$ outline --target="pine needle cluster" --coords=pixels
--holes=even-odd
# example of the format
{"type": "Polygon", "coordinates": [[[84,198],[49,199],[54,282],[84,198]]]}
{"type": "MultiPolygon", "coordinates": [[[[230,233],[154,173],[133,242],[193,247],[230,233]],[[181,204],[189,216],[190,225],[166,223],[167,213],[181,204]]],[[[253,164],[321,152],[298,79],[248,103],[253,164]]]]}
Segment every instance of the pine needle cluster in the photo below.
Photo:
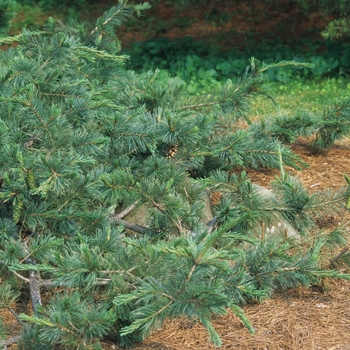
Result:
{"type": "Polygon", "coordinates": [[[341,140],[350,135],[350,100],[338,102],[324,110],[322,114],[315,115],[309,111],[302,109],[298,110],[294,115],[288,117],[284,116],[275,118],[267,119],[255,124],[252,128],[257,135],[269,135],[277,139],[286,144],[294,143],[298,137],[310,138],[312,147],[314,152],[327,152],[333,146],[335,142],[341,140]]]}

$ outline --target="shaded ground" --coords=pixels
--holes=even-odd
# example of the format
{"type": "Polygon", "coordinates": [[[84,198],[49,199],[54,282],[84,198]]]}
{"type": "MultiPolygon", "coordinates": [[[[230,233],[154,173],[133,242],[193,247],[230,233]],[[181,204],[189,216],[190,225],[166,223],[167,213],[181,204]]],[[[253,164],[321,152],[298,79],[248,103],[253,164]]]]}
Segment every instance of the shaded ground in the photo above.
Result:
{"type": "Polygon", "coordinates": [[[136,41],[143,41],[154,38],[161,37],[172,39],[188,36],[202,40],[207,43],[213,43],[220,44],[224,49],[235,48],[243,49],[247,45],[255,41],[278,39],[282,42],[297,42],[301,39],[317,40],[321,39],[320,33],[328,22],[333,17],[317,11],[313,11],[307,14],[297,3],[286,0],[274,1],[264,1],[258,0],[246,1],[210,0],[205,3],[193,1],[191,7],[183,9],[168,5],[165,1],[161,1],[145,12],[144,16],[133,21],[119,31],[119,37],[125,47],[136,41]]]}

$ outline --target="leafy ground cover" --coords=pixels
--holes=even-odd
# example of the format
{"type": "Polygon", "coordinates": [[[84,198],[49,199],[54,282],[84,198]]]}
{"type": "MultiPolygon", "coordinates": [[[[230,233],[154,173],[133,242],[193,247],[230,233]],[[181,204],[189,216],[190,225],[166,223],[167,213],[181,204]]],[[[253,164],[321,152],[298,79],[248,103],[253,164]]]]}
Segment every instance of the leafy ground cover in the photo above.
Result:
{"type": "Polygon", "coordinates": [[[280,2],[278,12],[271,2],[256,1],[248,2],[218,1],[196,4],[184,10],[179,7],[171,6],[165,2],[156,3],[145,18],[141,21],[132,21],[122,28],[121,35],[125,53],[131,55],[127,67],[139,71],[146,71],[150,69],[162,69],[174,76],[179,76],[186,81],[188,94],[200,94],[204,91],[210,91],[228,78],[232,78],[241,72],[250,56],[267,63],[278,62],[282,60],[313,63],[313,68],[306,67],[298,69],[289,66],[271,69],[266,73],[270,80],[283,84],[311,79],[347,77],[349,73],[350,51],[349,43],[345,40],[341,41],[324,40],[320,34],[331,17],[317,11],[307,14],[299,7],[291,4],[287,1],[280,2]]]}

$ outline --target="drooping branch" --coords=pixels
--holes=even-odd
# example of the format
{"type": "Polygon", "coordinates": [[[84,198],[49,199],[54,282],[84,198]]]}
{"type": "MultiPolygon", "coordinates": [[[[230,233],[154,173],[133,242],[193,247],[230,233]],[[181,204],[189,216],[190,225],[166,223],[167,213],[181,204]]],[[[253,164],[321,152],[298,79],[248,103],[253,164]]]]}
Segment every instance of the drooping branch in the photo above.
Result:
{"type": "Polygon", "coordinates": [[[154,233],[153,231],[145,227],[123,220],[123,218],[133,211],[139,202],[137,201],[131,205],[118,214],[112,215],[110,217],[111,220],[120,225],[122,225],[126,228],[135,232],[143,234],[150,234],[154,233]]]}
{"type": "MultiPolygon", "coordinates": [[[[103,21],[102,25],[106,25],[107,24],[122,11],[124,10],[125,6],[120,6],[120,7],[115,9],[115,11],[111,14],[112,15],[103,21]]],[[[92,35],[97,31],[101,29],[99,28],[101,27],[97,26],[91,31],[90,35],[92,35]]]]}
{"type": "Polygon", "coordinates": [[[202,103],[197,104],[189,105],[181,107],[182,110],[193,109],[198,108],[202,108],[211,106],[221,103],[221,101],[216,101],[212,102],[202,103]]]}

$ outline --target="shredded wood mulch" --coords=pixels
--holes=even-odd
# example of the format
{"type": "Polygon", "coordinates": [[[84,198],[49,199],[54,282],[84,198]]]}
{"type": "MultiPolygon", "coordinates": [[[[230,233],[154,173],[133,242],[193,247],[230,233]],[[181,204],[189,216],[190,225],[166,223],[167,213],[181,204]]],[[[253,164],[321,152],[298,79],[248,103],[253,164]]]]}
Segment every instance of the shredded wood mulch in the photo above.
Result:
{"type": "MultiPolygon", "coordinates": [[[[223,342],[221,349],[250,350],[294,350],[298,349],[313,350],[341,350],[350,349],[350,282],[344,281],[330,281],[329,291],[325,293],[315,288],[306,289],[300,288],[280,294],[276,294],[273,298],[259,304],[245,306],[244,310],[254,326],[255,334],[251,335],[236,316],[231,311],[225,316],[219,317],[214,320],[214,325],[223,342]]],[[[133,348],[135,350],[175,350],[190,349],[195,350],[218,349],[209,342],[208,334],[200,324],[192,324],[185,320],[167,321],[162,329],[156,332],[140,345],[133,348]]]]}
{"type": "MultiPolygon", "coordinates": [[[[318,191],[330,188],[336,189],[347,185],[344,174],[350,174],[350,139],[348,138],[341,142],[335,144],[328,152],[320,153],[315,153],[312,148],[311,145],[312,140],[300,138],[296,143],[291,145],[290,147],[292,151],[300,156],[310,166],[300,171],[292,169],[285,169],[291,174],[301,179],[305,187],[311,191],[318,191]]],[[[258,171],[252,170],[248,171],[251,179],[258,184],[269,188],[270,182],[273,178],[279,174],[279,171],[274,169],[262,169],[258,171]]]]}

